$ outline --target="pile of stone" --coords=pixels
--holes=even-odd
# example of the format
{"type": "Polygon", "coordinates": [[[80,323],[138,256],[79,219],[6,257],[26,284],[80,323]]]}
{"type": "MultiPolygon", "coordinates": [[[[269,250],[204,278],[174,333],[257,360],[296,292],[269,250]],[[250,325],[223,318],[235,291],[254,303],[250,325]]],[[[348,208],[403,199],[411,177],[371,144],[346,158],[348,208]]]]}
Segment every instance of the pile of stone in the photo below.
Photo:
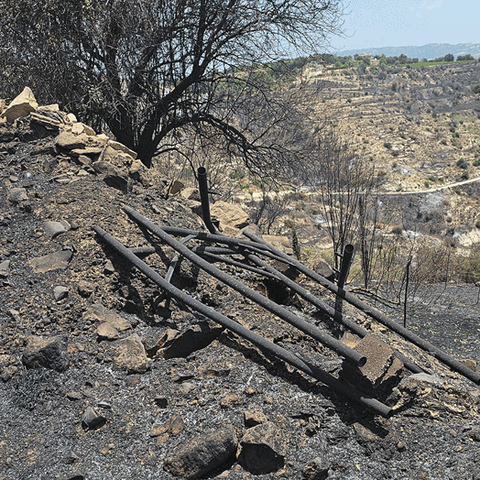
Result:
{"type": "MultiPolygon", "coordinates": [[[[137,154],[126,146],[111,139],[103,133],[98,134],[89,126],[77,120],[74,114],[60,111],[58,104],[39,106],[30,87],[26,87],[7,107],[4,100],[0,104],[0,123],[15,126],[17,122],[28,117],[31,123],[44,130],[46,135],[57,135],[54,141],[54,147],[59,157],[66,156],[80,167],[79,175],[95,174],[100,176],[108,185],[126,192],[132,188],[133,181],[148,182],[143,163],[137,159],[137,154]]],[[[16,194],[21,196],[21,191],[16,194]]],[[[62,178],[56,180],[61,182],[62,178]]],[[[4,134],[8,135],[8,131],[4,134]]]]}

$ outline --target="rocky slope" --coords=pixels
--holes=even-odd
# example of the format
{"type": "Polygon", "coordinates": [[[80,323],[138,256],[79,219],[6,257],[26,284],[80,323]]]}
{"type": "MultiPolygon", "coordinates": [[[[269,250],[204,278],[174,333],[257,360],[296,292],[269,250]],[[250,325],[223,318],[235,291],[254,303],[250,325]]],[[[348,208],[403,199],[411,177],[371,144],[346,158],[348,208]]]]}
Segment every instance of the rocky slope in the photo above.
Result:
{"type": "MultiPolygon", "coordinates": [[[[383,400],[394,409],[394,415],[386,420],[340,395],[174,301],[167,302],[159,289],[95,236],[91,226],[99,225],[131,248],[151,245],[121,210],[127,204],[159,223],[202,230],[195,202],[165,192],[165,182],[136,163],[130,153],[58,111],[40,108],[37,112],[0,126],[0,378],[0,480],[54,479],[75,480],[203,478],[406,479],[471,479],[479,477],[480,430],[478,426],[478,387],[355,310],[345,307],[345,312],[368,331],[419,364],[428,373],[414,376],[405,371],[394,378],[398,385],[383,392],[383,400]]],[[[343,367],[341,358],[309,337],[266,312],[236,292],[183,262],[172,283],[211,307],[337,376],[343,367]]],[[[360,339],[344,332],[306,303],[298,299],[286,308],[354,347],[360,339]]],[[[147,256],[147,263],[164,275],[174,253],[160,244],[158,254],[147,256]]],[[[227,267],[247,284],[264,291],[268,286],[255,274],[227,267]]],[[[330,303],[331,299],[319,286],[302,277],[298,281],[330,303]]],[[[466,362],[476,369],[474,359],[466,362]]]]}

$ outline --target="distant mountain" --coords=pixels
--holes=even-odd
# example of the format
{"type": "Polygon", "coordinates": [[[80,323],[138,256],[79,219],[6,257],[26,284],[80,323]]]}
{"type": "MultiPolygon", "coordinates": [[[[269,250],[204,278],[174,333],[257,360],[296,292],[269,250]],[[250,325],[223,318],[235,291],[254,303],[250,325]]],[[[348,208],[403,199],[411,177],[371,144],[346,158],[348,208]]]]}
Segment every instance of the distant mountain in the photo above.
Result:
{"type": "Polygon", "coordinates": [[[418,47],[414,46],[394,47],[372,48],[340,51],[336,55],[345,56],[359,54],[366,54],[392,56],[397,56],[404,54],[410,58],[431,59],[442,57],[448,54],[452,54],[456,57],[460,55],[464,55],[469,54],[476,58],[480,58],[480,43],[473,44],[471,43],[464,43],[455,45],[447,44],[430,44],[418,47]]]}

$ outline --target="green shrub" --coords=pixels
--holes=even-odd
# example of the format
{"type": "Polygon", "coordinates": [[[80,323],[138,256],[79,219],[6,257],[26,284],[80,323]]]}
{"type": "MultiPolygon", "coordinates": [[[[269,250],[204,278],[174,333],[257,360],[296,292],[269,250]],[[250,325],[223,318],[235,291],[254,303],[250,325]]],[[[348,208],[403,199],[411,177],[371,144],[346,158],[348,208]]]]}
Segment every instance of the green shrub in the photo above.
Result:
{"type": "Polygon", "coordinates": [[[473,84],[471,88],[473,93],[478,94],[480,93],[480,84],[475,84],[474,86],[473,84]]]}
{"type": "Polygon", "coordinates": [[[468,163],[462,156],[456,163],[456,165],[460,168],[465,170],[468,169],[468,163]]]}

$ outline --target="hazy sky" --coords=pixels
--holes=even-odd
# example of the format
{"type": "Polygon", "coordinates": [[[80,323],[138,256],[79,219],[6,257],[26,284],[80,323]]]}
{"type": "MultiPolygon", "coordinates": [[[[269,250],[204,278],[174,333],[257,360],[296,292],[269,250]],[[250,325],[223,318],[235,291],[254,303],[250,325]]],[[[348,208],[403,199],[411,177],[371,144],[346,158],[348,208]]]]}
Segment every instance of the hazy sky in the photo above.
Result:
{"type": "Polygon", "coordinates": [[[332,47],[341,50],[356,49],[368,47],[412,46],[420,46],[432,43],[447,43],[451,44],[466,43],[480,43],[480,0],[345,0],[347,14],[344,18],[344,24],[345,38],[335,37],[331,39],[332,47]]]}

